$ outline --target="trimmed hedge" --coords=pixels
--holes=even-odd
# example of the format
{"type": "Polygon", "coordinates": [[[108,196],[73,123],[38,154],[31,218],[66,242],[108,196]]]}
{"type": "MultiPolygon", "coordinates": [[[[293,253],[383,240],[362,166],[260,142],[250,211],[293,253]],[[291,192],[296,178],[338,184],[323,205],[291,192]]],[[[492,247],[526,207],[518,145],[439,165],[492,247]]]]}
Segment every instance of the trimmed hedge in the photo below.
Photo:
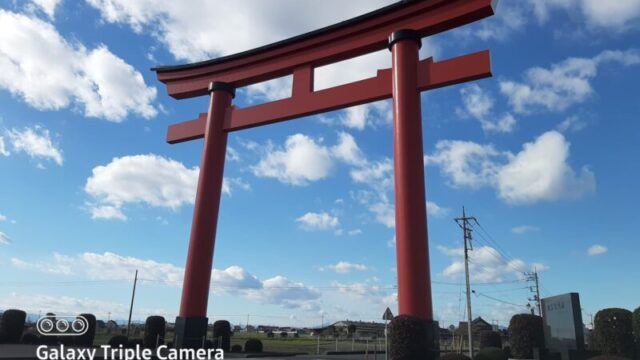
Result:
{"type": "Polygon", "coordinates": [[[600,351],[603,355],[612,355],[633,358],[635,347],[632,331],[632,314],[629,310],[618,308],[607,308],[597,312],[594,321],[594,343],[596,350],[600,351]]]}
{"type": "Polygon", "coordinates": [[[489,348],[502,348],[502,341],[501,337],[499,333],[494,331],[482,331],[480,334],[480,349],[489,348]]]}
{"type": "Polygon", "coordinates": [[[429,344],[429,340],[438,334],[433,334],[433,330],[427,321],[416,317],[405,315],[399,315],[392,319],[389,326],[390,358],[396,360],[430,359],[437,356],[432,348],[433,344],[429,344]]]}
{"type": "Polygon", "coordinates": [[[508,329],[511,357],[518,359],[532,359],[534,347],[542,350],[544,347],[544,338],[543,319],[539,316],[527,314],[517,314],[512,317],[508,329]]]}
{"type": "Polygon", "coordinates": [[[632,325],[634,337],[636,345],[636,359],[640,359],[640,306],[633,311],[632,318],[632,325]]]}
{"type": "Polygon", "coordinates": [[[508,357],[506,353],[503,349],[495,347],[487,347],[482,349],[474,355],[474,360],[508,360],[508,357]]]}
{"type": "Polygon", "coordinates": [[[263,345],[262,343],[259,339],[251,338],[246,341],[244,346],[245,352],[260,353],[263,351],[263,345]]]}
{"type": "Polygon", "coordinates": [[[148,316],[145,322],[145,325],[143,341],[144,347],[153,349],[160,345],[164,344],[165,338],[165,332],[166,322],[164,317],[160,316],[148,316]]]}
{"type": "Polygon", "coordinates": [[[619,356],[607,355],[600,355],[598,356],[597,356],[589,358],[589,360],[630,360],[630,359],[623,357],[619,356]]]}
{"type": "Polygon", "coordinates": [[[35,345],[39,344],[40,337],[39,339],[38,335],[31,333],[25,333],[27,334],[23,334],[21,342],[21,344],[35,345]]]}
{"type": "MultiPolygon", "coordinates": [[[[440,356],[440,360],[471,360],[469,357],[463,354],[455,353],[446,353],[440,356]]],[[[391,358],[393,359],[395,360],[395,358],[391,358]]]]}
{"type": "Polygon", "coordinates": [[[19,344],[23,334],[26,317],[26,312],[14,309],[5,310],[0,319],[0,343],[19,344]]]}
{"type": "Polygon", "coordinates": [[[108,345],[112,348],[116,348],[122,345],[123,347],[127,347],[129,343],[129,341],[127,337],[123,335],[118,335],[111,337],[108,342],[108,345]]]}
{"type": "Polygon", "coordinates": [[[88,327],[86,332],[80,336],[75,336],[72,338],[75,345],[85,347],[92,347],[95,338],[96,326],[96,317],[92,314],[87,313],[78,315],[84,317],[87,321],[87,325],[88,327]]]}
{"type": "Polygon", "coordinates": [[[231,326],[229,321],[223,320],[219,320],[213,323],[213,337],[216,344],[216,348],[219,348],[226,352],[230,350],[230,346],[231,326]]]}

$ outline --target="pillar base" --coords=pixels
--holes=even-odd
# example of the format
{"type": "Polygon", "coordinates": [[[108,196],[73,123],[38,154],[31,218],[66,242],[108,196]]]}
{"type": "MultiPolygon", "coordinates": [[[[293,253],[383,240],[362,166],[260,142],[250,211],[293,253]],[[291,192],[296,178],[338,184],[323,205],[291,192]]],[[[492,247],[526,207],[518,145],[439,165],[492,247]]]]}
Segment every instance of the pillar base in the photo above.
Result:
{"type": "Polygon", "coordinates": [[[175,324],[174,344],[175,348],[202,348],[207,335],[208,317],[183,317],[177,316],[175,324]]]}
{"type": "Polygon", "coordinates": [[[434,360],[438,359],[440,354],[439,341],[439,326],[437,321],[424,320],[413,316],[405,315],[399,315],[392,320],[390,324],[390,360],[434,360]]]}

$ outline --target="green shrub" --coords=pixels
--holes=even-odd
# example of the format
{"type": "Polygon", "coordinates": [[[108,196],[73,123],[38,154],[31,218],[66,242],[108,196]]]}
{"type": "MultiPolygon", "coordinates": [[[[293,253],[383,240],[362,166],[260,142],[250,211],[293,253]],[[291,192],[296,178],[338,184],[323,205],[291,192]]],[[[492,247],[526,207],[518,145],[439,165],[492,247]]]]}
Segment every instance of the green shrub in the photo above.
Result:
{"type": "Polygon", "coordinates": [[[396,360],[408,360],[430,358],[430,353],[433,349],[431,348],[432,344],[429,344],[429,339],[434,335],[431,328],[426,328],[429,326],[426,321],[416,317],[405,315],[399,315],[392,320],[389,327],[390,333],[389,339],[390,341],[390,358],[396,360]]]}
{"type": "Polygon", "coordinates": [[[218,342],[216,348],[222,349],[226,352],[230,351],[230,346],[231,326],[229,321],[223,320],[219,320],[213,323],[213,336],[214,340],[218,342]]]}
{"type": "Polygon", "coordinates": [[[143,343],[145,348],[155,348],[160,345],[164,344],[165,336],[165,332],[166,322],[164,317],[160,316],[150,316],[146,319],[145,324],[143,343]]]}
{"type": "Polygon", "coordinates": [[[144,347],[143,346],[143,339],[139,338],[134,338],[136,339],[129,339],[129,340],[126,345],[126,347],[131,349],[136,348],[137,345],[140,348],[144,347]]]}
{"type": "Polygon", "coordinates": [[[24,329],[25,322],[26,316],[26,312],[20,310],[11,309],[4,311],[0,320],[0,343],[2,342],[12,344],[16,344],[20,343],[24,329]]]}
{"type": "Polygon", "coordinates": [[[72,337],[74,345],[85,347],[92,347],[95,338],[96,326],[96,317],[92,314],[86,313],[84,314],[80,314],[83,318],[87,320],[87,330],[83,335],[77,336],[72,337]]]}
{"type": "Polygon", "coordinates": [[[239,344],[235,344],[231,346],[231,352],[242,352],[242,345],[239,344]]]}
{"type": "Polygon", "coordinates": [[[251,338],[246,341],[244,346],[245,352],[258,353],[262,352],[263,350],[263,345],[261,341],[259,339],[251,338]]]}
{"type": "Polygon", "coordinates": [[[127,347],[128,343],[128,339],[126,336],[122,335],[115,335],[109,339],[108,344],[111,348],[118,348],[121,344],[123,347],[127,347]]]}
{"type": "Polygon", "coordinates": [[[280,336],[284,338],[287,337],[288,337],[288,333],[283,331],[281,333],[280,331],[280,336]]]}
{"type": "Polygon", "coordinates": [[[624,357],[611,355],[601,355],[597,356],[589,358],[589,360],[631,360],[629,359],[624,357]]]}
{"type": "Polygon", "coordinates": [[[502,348],[502,342],[501,337],[499,333],[494,331],[482,331],[480,334],[480,349],[487,348],[502,348]]]}
{"type": "Polygon", "coordinates": [[[467,356],[463,354],[455,353],[446,353],[440,356],[440,360],[469,360],[471,359],[467,356]]]}
{"type": "Polygon", "coordinates": [[[267,337],[270,337],[271,338],[275,336],[273,332],[274,331],[269,330],[267,333],[267,337]]]}
{"type": "Polygon", "coordinates": [[[474,360],[507,360],[508,356],[503,349],[495,347],[486,347],[477,352],[474,357],[474,360]]]}
{"type": "Polygon", "coordinates": [[[533,348],[544,349],[544,338],[543,321],[541,317],[539,316],[527,314],[517,314],[512,317],[508,329],[511,357],[518,359],[533,359],[533,348]]]}
{"type": "Polygon", "coordinates": [[[640,307],[639,307],[634,310],[634,311],[632,315],[632,323],[634,337],[636,345],[636,359],[640,359],[640,307]]]}
{"type": "Polygon", "coordinates": [[[21,342],[23,344],[35,345],[39,343],[39,338],[36,334],[30,333],[25,333],[27,334],[23,334],[21,342]]]}
{"type": "Polygon", "coordinates": [[[621,356],[629,358],[633,358],[635,347],[632,331],[632,313],[625,309],[617,308],[601,309],[596,315],[594,321],[594,343],[596,350],[600,351],[603,355],[608,355],[621,356]]]}

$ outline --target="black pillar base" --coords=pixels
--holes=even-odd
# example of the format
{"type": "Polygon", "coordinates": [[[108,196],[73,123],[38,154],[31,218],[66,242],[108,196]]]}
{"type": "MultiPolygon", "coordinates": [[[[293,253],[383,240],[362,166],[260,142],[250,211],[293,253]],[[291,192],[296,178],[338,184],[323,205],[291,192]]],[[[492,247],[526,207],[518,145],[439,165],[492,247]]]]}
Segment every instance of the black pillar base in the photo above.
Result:
{"type": "Polygon", "coordinates": [[[183,317],[177,316],[175,324],[175,329],[174,344],[175,348],[202,348],[203,344],[206,339],[207,332],[208,318],[206,317],[183,317]]]}
{"type": "Polygon", "coordinates": [[[392,320],[390,324],[390,360],[435,360],[439,358],[440,352],[439,343],[440,329],[437,321],[430,321],[407,315],[399,315],[392,320]]]}

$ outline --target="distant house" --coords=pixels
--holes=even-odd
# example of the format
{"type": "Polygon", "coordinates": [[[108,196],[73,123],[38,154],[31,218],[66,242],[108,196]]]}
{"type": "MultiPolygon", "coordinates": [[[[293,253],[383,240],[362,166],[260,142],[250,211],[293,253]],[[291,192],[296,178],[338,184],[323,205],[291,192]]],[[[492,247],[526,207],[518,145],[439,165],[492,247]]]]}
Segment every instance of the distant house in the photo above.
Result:
{"type": "MultiPolygon", "coordinates": [[[[495,331],[495,327],[480,317],[478,317],[472,321],[471,326],[472,331],[472,335],[476,336],[480,334],[481,332],[486,331],[495,331]]],[[[454,332],[455,336],[467,336],[468,330],[468,322],[464,321],[460,321],[458,327],[454,332]]]]}
{"type": "Polygon", "coordinates": [[[384,337],[385,323],[354,321],[345,320],[337,322],[332,325],[337,336],[345,338],[350,336],[349,331],[350,326],[355,327],[354,339],[360,339],[364,340],[366,339],[371,340],[384,337]]]}
{"type": "Polygon", "coordinates": [[[117,323],[113,320],[109,320],[106,324],[106,328],[109,329],[118,329],[119,327],[117,323]]]}

